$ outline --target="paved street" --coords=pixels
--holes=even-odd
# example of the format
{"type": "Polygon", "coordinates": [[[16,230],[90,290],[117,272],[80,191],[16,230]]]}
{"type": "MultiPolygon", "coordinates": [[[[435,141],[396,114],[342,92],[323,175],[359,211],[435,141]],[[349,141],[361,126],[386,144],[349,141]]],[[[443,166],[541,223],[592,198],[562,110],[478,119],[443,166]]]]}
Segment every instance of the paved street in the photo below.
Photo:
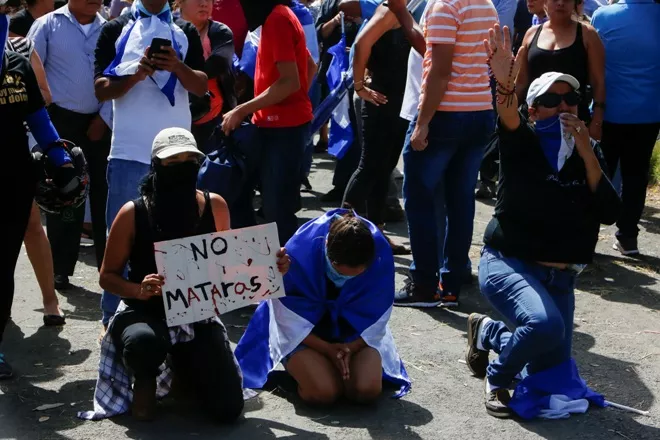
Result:
{"type": "MultiPolygon", "coordinates": [[[[640,248],[647,256],[639,259],[623,258],[612,250],[614,227],[602,229],[596,261],[578,281],[574,353],[586,381],[612,401],[652,412],[648,418],[610,409],[592,410],[587,414],[560,421],[500,421],[486,415],[483,405],[483,382],[472,377],[463,363],[466,316],[472,311],[489,312],[489,308],[474,285],[465,291],[459,311],[396,309],[390,323],[401,355],[414,382],[412,394],[398,401],[384,396],[375,407],[341,406],[323,409],[308,409],[296,399],[293,385],[285,377],[247,403],[245,415],[237,425],[227,427],[210,424],[192,407],[182,407],[171,400],[160,403],[158,420],[150,424],[139,423],[126,416],[99,422],[84,422],[74,417],[77,410],[90,409],[98,362],[99,307],[100,293],[92,248],[84,248],[73,279],[76,289],[61,293],[61,305],[67,315],[67,325],[60,329],[42,327],[42,314],[39,290],[26,254],[21,255],[16,272],[16,297],[3,348],[16,371],[15,379],[0,383],[0,439],[226,439],[297,438],[307,440],[340,439],[501,439],[660,440],[660,339],[660,193],[652,194],[641,227],[640,248]],[[33,411],[37,406],[62,402],[60,407],[44,411],[33,411]]],[[[304,193],[304,210],[299,213],[302,222],[315,217],[332,206],[322,206],[317,197],[330,189],[333,163],[327,156],[316,156],[311,178],[313,193],[304,193]]],[[[483,231],[492,211],[492,203],[478,202],[471,256],[476,270],[483,231]]],[[[223,317],[234,343],[238,341],[252,310],[243,309],[223,317]]],[[[405,222],[387,226],[397,242],[407,243],[405,222]]],[[[397,284],[401,287],[410,258],[397,257],[397,284]]]]}

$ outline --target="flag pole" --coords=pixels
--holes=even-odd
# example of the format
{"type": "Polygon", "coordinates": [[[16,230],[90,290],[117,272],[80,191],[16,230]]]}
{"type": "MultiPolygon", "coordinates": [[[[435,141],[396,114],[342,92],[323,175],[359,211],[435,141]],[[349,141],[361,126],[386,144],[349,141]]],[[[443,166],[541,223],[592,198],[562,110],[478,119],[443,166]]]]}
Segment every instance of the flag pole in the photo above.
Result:
{"type": "Polygon", "coordinates": [[[341,27],[341,31],[342,35],[345,34],[345,27],[344,12],[340,12],[341,27]]]}

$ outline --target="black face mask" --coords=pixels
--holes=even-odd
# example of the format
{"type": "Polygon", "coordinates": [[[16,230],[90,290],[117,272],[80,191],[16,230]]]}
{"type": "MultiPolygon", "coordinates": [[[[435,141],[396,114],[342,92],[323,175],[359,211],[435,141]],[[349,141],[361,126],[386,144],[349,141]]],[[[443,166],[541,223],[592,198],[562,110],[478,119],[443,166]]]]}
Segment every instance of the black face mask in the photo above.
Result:
{"type": "Polygon", "coordinates": [[[160,235],[160,240],[166,240],[193,235],[199,222],[199,212],[196,189],[198,172],[200,167],[198,162],[183,162],[166,166],[159,164],[154,164],[155,177],[154,182],[154,223],[160,235]]]}

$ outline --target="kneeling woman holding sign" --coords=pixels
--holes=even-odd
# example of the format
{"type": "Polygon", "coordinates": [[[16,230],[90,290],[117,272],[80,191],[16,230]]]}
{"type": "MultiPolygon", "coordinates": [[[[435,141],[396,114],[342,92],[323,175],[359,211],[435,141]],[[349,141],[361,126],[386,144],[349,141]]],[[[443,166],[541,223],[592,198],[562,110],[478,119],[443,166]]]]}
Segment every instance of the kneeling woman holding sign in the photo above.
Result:
{"type": "MultiPolygon", "coordinates": [[[[133,417],[149,420],[154,415],[156,396],[163,396],[169,391],[173,372],[178,382],[197,396],[202,406],[214,420],[230,423],[240,416],[243,408],[242,380],[240,371],[231,350],[224,326],[217,317],[200,322],[167,328],[161,289],[165,281],[157,272],[153,243],[230,229],[228,206],[220,196],[196,191],[196,180],[202,154],[197,148],[192,134],[180,127],[162,130],[155,138],[152,150],[152,168],[141,188],[141,197],[123,206],[111,227],[100,277],[100,287],[119,294],[124,299],[111,321],[101,345],[101,357],[93,411],[80,413],[80,418],[95,419],[109,417],[127,412],[132,402],[133,417]],[[128,280],[123,277],[124,268],[128,263],[128,280]]],[[[278,267],[283,274],[287,271],[288,258],[281,249],[278,255],[278,267]]]]}
{"type": "Polygon", "coordinates": [[[235,352],[243,373],[245,388],[261,388],[276,365],[281,361],[298,384],[298,393],[303,400],[312,404],[330,404],[343,395],[354,401],[365,403],[375,400],[381,394],[383,378],[400,387],[396,397],[406,394],[410,387],[410,382],[387,325],[392,309],[394,297],[394,263],[391,249],[386,239],[375,225],[344,210],[334,210],[302,226],[286,245],[291,258],[291,268],[283,280],[287,296],[260,304],[235,352]]]}

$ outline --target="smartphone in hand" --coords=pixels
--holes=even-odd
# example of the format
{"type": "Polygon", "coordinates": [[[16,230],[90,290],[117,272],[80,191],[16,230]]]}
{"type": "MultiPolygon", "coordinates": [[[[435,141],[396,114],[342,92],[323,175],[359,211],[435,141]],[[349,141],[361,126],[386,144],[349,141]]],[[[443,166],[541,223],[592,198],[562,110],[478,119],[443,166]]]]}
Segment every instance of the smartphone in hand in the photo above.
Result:
{"type": "MultiPolygon", "coordinates": [[[[152,39],[149,49],[147,53],[147,58],[152,59],[154,54],[164,52],[164,47],[171,47],[172,43],[170,40],[156,37],[152,39]]],[[[156,68],[156,70],[162,70],[157,68],[156,68]]]]}

